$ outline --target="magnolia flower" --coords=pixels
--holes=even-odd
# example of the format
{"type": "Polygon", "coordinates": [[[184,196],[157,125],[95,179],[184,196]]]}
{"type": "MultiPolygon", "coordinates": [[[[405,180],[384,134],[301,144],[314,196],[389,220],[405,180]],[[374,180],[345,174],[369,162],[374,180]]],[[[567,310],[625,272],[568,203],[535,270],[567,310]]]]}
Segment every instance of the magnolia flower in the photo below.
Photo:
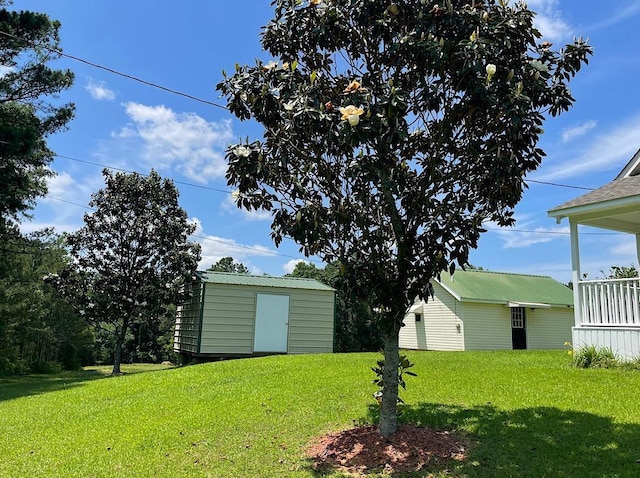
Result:
{"type": "Polygon", "coordinates": [[[236,189],[232,191],[231,194],[233,200],[237,200],[239,199],[241,195],[239,190],[237,189],[236,189]]]}
{"type": "Polygon", "coordinates": [[[290,102],[286,103],[283,105],[285,110],[287,111],[291,111],[293,110],[295,105],[295,101],[288,101],[290,102]]]}
{"type": "Polygon", "coordinates": [[[268,63],[264,65],[263,64],[263,69],[266,70],[270,70],[278,66],[278,64],[276,61],[272,61],[268,63]]]}
{"type": "Polygon", "coordinates": [[[245,157],[249,157],[251,154],[251,149],[245,146],[241,145],[240,145],[235,148],[234,147],[233,153],[237,156],[245,157]]]}
{"type": "Polygon", "coordinates": [[[351,126],[356,126],[359,122],[359,116],[363,114],[364,110],[353,105],[347,105],[349,106],[339,108],[340,112],[342,115],[341,120],[347,120],[351,126]]]}
{"type": "Polygon", "coordinates": [[[344,93],[350,93],[356,91],[358,91],[361,87],[360,83],[356,80],[352,80],[349,85],[345,88],[344,93]]]}
{"type": "Polygon", "coordinates": [[[487,64],[486,67],[487,78],[487,82],[489,82],[493,79],[492,78],[496,72],[496,65],[494,64],[487,64]]]}
{"type": "Polygon", "coordinates": [[[531,66],[540,72],[547,72],[549,69],[548,65],[539,60],[533,60],[529,62],[531,66]]]}
{"type": "Polygon", "coordinates": [[[470,40],[471,42],[475,42],[478,38],[478,34],[477,30],[474,30],[470,36],[470,40]]]}

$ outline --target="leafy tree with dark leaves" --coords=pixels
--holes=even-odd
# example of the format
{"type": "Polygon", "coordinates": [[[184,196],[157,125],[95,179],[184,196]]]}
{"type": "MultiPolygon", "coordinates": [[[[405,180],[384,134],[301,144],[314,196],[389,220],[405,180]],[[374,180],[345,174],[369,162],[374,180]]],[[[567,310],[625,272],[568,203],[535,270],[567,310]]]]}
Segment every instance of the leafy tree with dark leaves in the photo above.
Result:
{"type": "Polygon", "coordinates": [[[545,153],[537,146],[546,114],[554,116],[568,109],[574,101],[566,85],[591,55],[591,48],[581,38],[557,52],[533,26],[534,15],[524,3],[510,4],[505,0],[274,0],[275,17],[262,31],[262,46],[274,61],[241,67],[217,85],[233,114],[242,120],[253,119],[264,127],[263,139],[232,145],[228,150],[227,183],[237,189],[236,203],[241,208],[273,211],[272,238],[278,246],[286,236],[299,243],[302,253],[318,256],[326,262],[339,261],[344,278],[377,310],[384,344],[383,392],[379,428],[384,437],[395,431],[397,423],[399,357],[397,340],[405,313],[416,297],[428,298],[431,278],[467,263],[470,249],[476,247],[485,221],[513,225],[513,209],[523,194],[525,175],[539,166],[545,153]]]}
{"type": "Polygon", "coordinates": [[[89,205],[96,210],[84,216],[85,226],[68,236],[66,240],[73,260],[62,273],[47,278],[91,324],[112,334],[114,345],[113,374],[119,374],[124,343],[133,325],[160,321],[182,300],[189,289],[185,285],[193,279],[200,256],[200,245],[188,241],[188,237],[195,229],[195,225],[189,223],[186,212],[178,205],[178,192],[172,181],[162,179],[154,170],[146,177],[137,174],[113,173],[103,170],[106,187],[93,194],[89,205]]]}
{"type": "Polygon", "coordinates": [[[64,368],[73,369],[90,362],[93,335],[89,325],[49,286],[42,281],[45,275],[63,270],[69,259],[62,237],[53,234],[51,230],[43,230],[24,236],[17,234],[5,235],[5,240],[0,248],[0,343],[0,373],[43,372],[64,368]]]}
{"type": "MultiPolygon", "coordinates": [[[[25,11],[11,11],[4,7],[0,9],[0,64],[4,68],[0,77],[0,236],[6,233],[10,224],[15,224],[34,204],[35,198],[46,193],[46,179],[53,174],[47,167],[53,158],[53,152],[47,148],[46,137],[63,129],[73,116],[74,107],[70,104],[60,105],[49,102],[72,85],[74,76],[71,71],[53,69],[46,65],[59,58],[59,22],[51,20],[44,14],[25,11]]],[[[4,6],[9,2],[0,2],[4,6]]]]}
{"type": "Polygon", "coordinates": [[[223,257],[209,268],[208,271],[221,272],[235,273],[240,274],[249,274],[250,270],[241,262],[235,262],[232,257],[223,257]]]}

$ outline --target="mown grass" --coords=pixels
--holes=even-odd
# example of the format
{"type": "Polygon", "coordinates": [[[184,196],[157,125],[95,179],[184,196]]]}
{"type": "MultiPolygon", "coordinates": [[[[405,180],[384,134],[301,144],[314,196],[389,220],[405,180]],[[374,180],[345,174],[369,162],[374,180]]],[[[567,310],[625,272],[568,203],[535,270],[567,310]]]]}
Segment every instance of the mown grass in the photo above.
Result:
{"type": "MultiPolygon", "coordinates": [[[[300,477],[325,476],[313,470],[303,451],[314,437],[371,420],[374,387],[371,383],[376,354],[281,356],[229,361],[107,378],[96,370],[61,379],[52,386],[46,377],[24,377],[0,383],[0,477],[88,476],[153,477],[300,477]],[[50,385],[34,387],[40,380],[50,385]]],[[[408,378],[408,391],[402,395],[407,404],[402,421],[456,431],[472,444],[467,461],[403,476],[461,476],[476,477],[547,476],[622,477],[640,476],[640,373],[627,370],[576,369],[569,366],[571,358],[562,352],[409,352],[419,378],[408,378]]]]}

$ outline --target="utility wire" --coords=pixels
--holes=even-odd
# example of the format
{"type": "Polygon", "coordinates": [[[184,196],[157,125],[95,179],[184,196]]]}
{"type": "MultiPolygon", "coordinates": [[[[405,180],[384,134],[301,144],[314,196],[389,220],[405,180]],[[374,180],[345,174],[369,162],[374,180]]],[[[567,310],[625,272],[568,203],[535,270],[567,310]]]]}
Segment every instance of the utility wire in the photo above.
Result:
{"type": "MultiPolygon", "coordinates": [[[[269,255],[285,257],[295,259],[301,259],[312,262],[321,263],[321,261],[309,258],[302,258],[299,256],[295,256],[258,248],[239,244],[231,241],[226,241],[209,237],[192,234],[191,237],[198,238],[206,241],[220,243],[238,248],[250,250],[269,255]]],[[[47,194],[46,197],[72,205],[94,211],[96,210],[91,207],[56,197],[47,194]]]]}
{"type": "MultiPolygon", "coordinates": [[[[54,154],[54,156],[65,159],[81,163],[102,167],[107,169],[129,173],[133,173],[134,171],[107,165],[96,162],[81,159],[59,154],[54,154]]],[[[596,189],[587,187],[548,182],[535,180],[526,180],[526,182],[531,182],[546,185],[591,191],[596,189]]],[[[171,179],[174,183],[207,190],[229,194],[231,194],[231,190],[224,190],[182,181],[171,179]]],[[[145,174],[137,172],[137,174],[144,176],[149,176],[145,174]]]]}
{"type": "Polygon", "coordinates": [[[166,92],[180,96],[205,104],[229,111],[226,106],[207,100],[195,96],[181,91],[166,87],[162,85],[142,79],[137,77],[84,59],[76,56],[65,53],[60,49],[44,45],[37,45],[34,43],[6,32],[0,31],[1,35],[20,41],[23,41],[34,48],[44,48],[59,55],[85,64],[134,81],[162,90],[166,92]]]}
{"type": "MultiPolygon", "coordinates": [[[[140,175],[144,177],[148,177],[148,174],[107,165],[99,163],[58,154],[54,154],[54,156],[65,159],[81,163],[97,166],[108,169],[128,173],[135,173],[140,175]]],[[[174,183],[188,186],[227,194],[231,194],[232,191],[228,190],[220,189],[211,187],[177,180],[169,178],[166,179],[171,179],[174,183]]]]}
{"type": "MultiPolygon", "coordinates": [[[[301,257],[293,256],[256,248],[249,246],[244,246],[233,242],[229,242],[204,236],[191,235],[204,240],[226,244],[245,249],[254,250],[263,253],[298,259],[301,257]]],[[[541,231],[516,229],[484,228],[488,231],[495,231],[514,232],[540,234],[570,235],[570,232],[554,231],[541,231]]],[[[83,208],[96,211],[94,208],[59,198],[47,194],[45,197],[83,208]]],[[[604,232],[600,233],[596,232],[584,232],[580,234],[597,235],[617,235],[623,233],[613,232],[604,232]]],[[[312,259],[303,259],[307,261],[312,259]]]]}
{"type": "Polygon", "coordinates": [[[542,181],[530,179],[526,179],[525,182],[528,182],[552,186],[570,188],[575,189],[592,191],[596,189],[596,188],[585,187],[581,186],[568,185],[564,184],[549,182],[542,181]]]}

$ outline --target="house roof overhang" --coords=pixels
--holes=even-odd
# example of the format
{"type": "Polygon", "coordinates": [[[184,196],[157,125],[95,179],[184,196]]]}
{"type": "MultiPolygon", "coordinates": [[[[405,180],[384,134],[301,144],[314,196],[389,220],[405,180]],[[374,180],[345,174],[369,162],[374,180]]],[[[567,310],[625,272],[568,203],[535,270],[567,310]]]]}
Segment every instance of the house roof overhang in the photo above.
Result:
{"type": "Polygon", "coordinates": [[[512,302],[510,301],[507,305],[511,308],[521,307],[540,308],[551,308],[550,304],[541,303],[529,302],[524,302],[516,301],[512,302]]]}
{"type": "Polygon", "coordinates": [[[555,218],[559,222],[566,217],[572,223],[640,235],[640,176],[630,176],[614,180],[608,184],[594,191],[577,198],[548,211],[549,216],[555,218]]]}

